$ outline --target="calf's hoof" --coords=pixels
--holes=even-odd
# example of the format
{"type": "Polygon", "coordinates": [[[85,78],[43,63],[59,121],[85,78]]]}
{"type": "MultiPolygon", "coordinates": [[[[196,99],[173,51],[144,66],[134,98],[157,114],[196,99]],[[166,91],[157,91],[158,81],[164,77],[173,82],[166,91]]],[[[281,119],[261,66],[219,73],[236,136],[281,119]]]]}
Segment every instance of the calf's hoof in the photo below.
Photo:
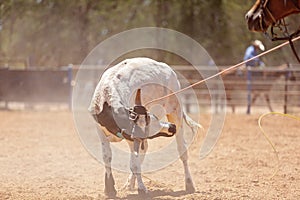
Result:
{"type": "Polygon", "coordinates": [[[187,179],[186,182],[185,188],[187,193],[194,193],[195,192],[195,188],[193,183],[191,179],[187,179]]]}
{"type": "Polygon", "coordinates": [[[148,193],[147,189],[138,189],[138,195],[141,196],[147,196],[148,193]]]}
{"type": "Polygon", "coordinates": [[[110,188],[112,189],[105,189],[104,192],[107,197],[111,198],[116,197],[117,191],[116,192],[115,188],[110,188]]]}
{"type": "Polygon", "coordinates": [[[115,197],[117,192],[114,186],[115,184],[115,183],[114,179],[112,175],[109,176],[108,174],[105,174],[105,187],[104,192],[106,196],[111,197],[115,197]]]}
{"type": "Polygon", "coordinates": [[[127,183],[123,186],[123,188],[121,189],[131,191],[135,191],[135,189],[134,185],[127,183]]]}
{"type": "Polygon", "coordinates": [[[190,186],[192,187],[186,187],[186,192],[190,194],[193,193],[195,193],[195,189],[194,186],[190,186]]]}

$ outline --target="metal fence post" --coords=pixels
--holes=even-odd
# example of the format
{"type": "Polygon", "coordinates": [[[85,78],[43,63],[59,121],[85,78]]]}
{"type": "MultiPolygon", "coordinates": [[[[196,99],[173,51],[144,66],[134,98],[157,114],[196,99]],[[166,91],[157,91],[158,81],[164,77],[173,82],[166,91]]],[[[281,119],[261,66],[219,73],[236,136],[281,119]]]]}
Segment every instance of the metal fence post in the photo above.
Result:
{"type": "Polygon", "coordinates": [[[69,93],[69,108],[71,111],[72,107],[72,98],[73,82],[73,66],[74,65],[70,64],[68,66],[68,73],[67,71],[68,77],[68,83],[70,88],[69,93]]]}
{"type": "Polygon", "coordinates": [[[251,112],[251,106],[252,100],[251,96],[252,88],[252,76],[251,67],[247,66],[249,67],[246,67],[247,75],[247,114],[250,114],[251,112]]]}
{"type": "Polygon", "coordinates": [[[288,81],[291,74],[291,71],[289,70],[290,66],[288,62],[286,71],[285,75],[285,79],[284,94],[284,114],[288,113],[287,112],[288,96],[288,81]]]}

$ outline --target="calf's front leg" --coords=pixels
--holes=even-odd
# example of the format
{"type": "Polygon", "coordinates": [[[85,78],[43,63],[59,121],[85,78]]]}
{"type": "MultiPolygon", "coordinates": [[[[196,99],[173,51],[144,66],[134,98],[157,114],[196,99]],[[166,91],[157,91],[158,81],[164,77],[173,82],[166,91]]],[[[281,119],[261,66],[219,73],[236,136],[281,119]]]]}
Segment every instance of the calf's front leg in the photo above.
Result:
{"type": "MultiPolygon", "coordinates": [[[[130,190],[134,190],[135,185],[136,177],[133,173],[134,172],[131,172],[128,178],[126,184],[125,182],[124,188],[126,188],[130,190]]],[[[140,159],[140,164],[141,166],[143,162],[148,148],[148,144],[147,140],[145,140],[143,141],[144,145],[143,144],[144,148],[142,149],[141,147],[140,151],[140,155],[139,153],[140,159]]],[[[130,147],[130,144],[129,145],[130,147]]]]}
{"type": "Polygon", "coordinates": [[[102,154],[103,160],[105,167],[105,186],[104,193],[109,197],[115,197],[117,192],[115,188],[115,182],[113,177],[111,168],[112,154],[110,143],[105,135],[99,130],[98,129],[98,134],[100,138],[102,147],[102,154]]]}
{"type": "Polygon", "coordinates": [[[141,164],[144,158],[144,154],[141,154],[141,152],[137,154],[134,151],[134,147],[133,142],[128,142],[131,151],[130,160],[130,168],[133,175],[132,180],[134,184],[135,177],[136,178],[138,186],[138,193],[141,195],[146,194],[148,193],[147,189],[144,184],[142,179],[141,172],[141,164]]]}

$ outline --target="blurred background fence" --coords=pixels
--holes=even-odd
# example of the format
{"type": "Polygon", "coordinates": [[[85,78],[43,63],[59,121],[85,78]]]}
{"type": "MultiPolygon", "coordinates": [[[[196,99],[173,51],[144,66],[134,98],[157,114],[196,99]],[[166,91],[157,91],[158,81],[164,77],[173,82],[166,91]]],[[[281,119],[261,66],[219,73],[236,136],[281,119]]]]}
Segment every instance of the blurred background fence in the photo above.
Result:
{"type": "MultiPolygon", "coordinates": [[[[56,70],[52,69],[47,70],[35,69],[29,67],[25,69],[11,69],[7,67],[0,69],[0,108],[3,109],[27,108],[34,109],[38,108],[42,105],[48,107],[62,107],[67,109],[71,107],[72,88],[75,84],[80,84],[83,88],[82,92],[94,90],[104,70],[103,67],[96,66],[84,67],[84,72],[87,76],[86,80],[81,79],[79,83],[75,79],[77,71],[80,67],[71,65],[56,70]]],[[[265,67],[261,69],[241,69],[222,75],[223,80],[226,92],[227,111],[249,113],[251,110],[270,109],[287,112],[300,112],[300,65],[285,65],[280,67],[265,67]]],[[[199,109],[192,109],[199,104],[201,112],[218,112],[226,108],[222,105],[223,99],[219,95],[221,92],[216,81],[216,88],[210,91],[205,83],[198,85],[193,88],[198,99],[190,98],[189,92],[184,92],[182,101],[187,112],[192,112],[199,109]]],[[[182,77],[186,79],[189,83],[184,83],[183,87],[203,79],[196,69],[191,66],[173,66],[176,72],[182,77]]],[[[211,66],[200,66],[197,70],[211,70],[211,66]]],[[[77,98],[91,98],[83,93],[77,98]]],[[[221,70],[227,67],[220,67],[221,70]]],[[[215,80],[211,80],[213,84],[215,80]]]]}
{"type": "Polygon", "coordinates": [[[72,85],[71,87],[72,77],[72,69],[63,69],[55,70],[51,69],[47,70],[29,69],[16,69],[2,68],[0,71],[0,97],[1,107],[5,109],[13,109],[16,107],[21,108],[25,106],[32,108],[37,105],[47,104],[50,105],[69,104],[70,100],[72,85]]]}

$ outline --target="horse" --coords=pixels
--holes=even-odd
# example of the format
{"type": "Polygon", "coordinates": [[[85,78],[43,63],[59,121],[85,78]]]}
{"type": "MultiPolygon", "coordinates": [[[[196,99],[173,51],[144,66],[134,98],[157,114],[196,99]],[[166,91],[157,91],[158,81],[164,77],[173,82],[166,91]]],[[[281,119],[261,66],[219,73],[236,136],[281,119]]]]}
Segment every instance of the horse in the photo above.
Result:
{"type": "Polygon", "coordinates": [[[168,122],[161,122],[157,116],[150,112],[152,104],[143,107],[143,103],[171,93],[180,89],[180,85],[175,72],[165,63],[155,61],[149,58],[133,58],[125,60],[114,66],[107,69],[103,74],[96,88],[90,104],[89,111],[94,118],[98,128],[101,142],[102,146],[102,154],[105,167],[105,187],[104,191],[107,196],[114,197],[116,194],[115,184],[111,168],[112,154],[110,142],[118,142],[125,139],[130,147],[130,167],[131,173],[126,184],[126,188],[133,190],[136,180],[138,184],[138,193],[141,195],[147,194],[147,189],[142,181],[141,172],[141,165],[148,147],[147,139],[153,139],[161,136],[170,137],[175,135],[176,139],[179,156],[183,163],[185,178],[185,188],[187,192],[191,193],[195,192],[194,184],[191,177],[188,162],[187,149],[183,135],[183,130],[182,123],[184,119],[188,126],[190,126],[194,134],[201,125],[192,120],[183,110],[177,97],[174,95],[156,103],[164,109],[166,115],[160,118],[167,118],[168,122]],[[133,102],[133,96],[135,96],[135,101],[133,102]],[[152,128],[157,126],[158,129],[152,128]]]}
{"type": "Polygon", "coordinates": [[[276,24],[278,21],[289,15],[299,13],[300,11],[300,0],[257,0],[250,10],[246,13],[245,17],[247,21],[248,27],[249,30],[259,32],[266,32],[269,26],[276,24]]]}

